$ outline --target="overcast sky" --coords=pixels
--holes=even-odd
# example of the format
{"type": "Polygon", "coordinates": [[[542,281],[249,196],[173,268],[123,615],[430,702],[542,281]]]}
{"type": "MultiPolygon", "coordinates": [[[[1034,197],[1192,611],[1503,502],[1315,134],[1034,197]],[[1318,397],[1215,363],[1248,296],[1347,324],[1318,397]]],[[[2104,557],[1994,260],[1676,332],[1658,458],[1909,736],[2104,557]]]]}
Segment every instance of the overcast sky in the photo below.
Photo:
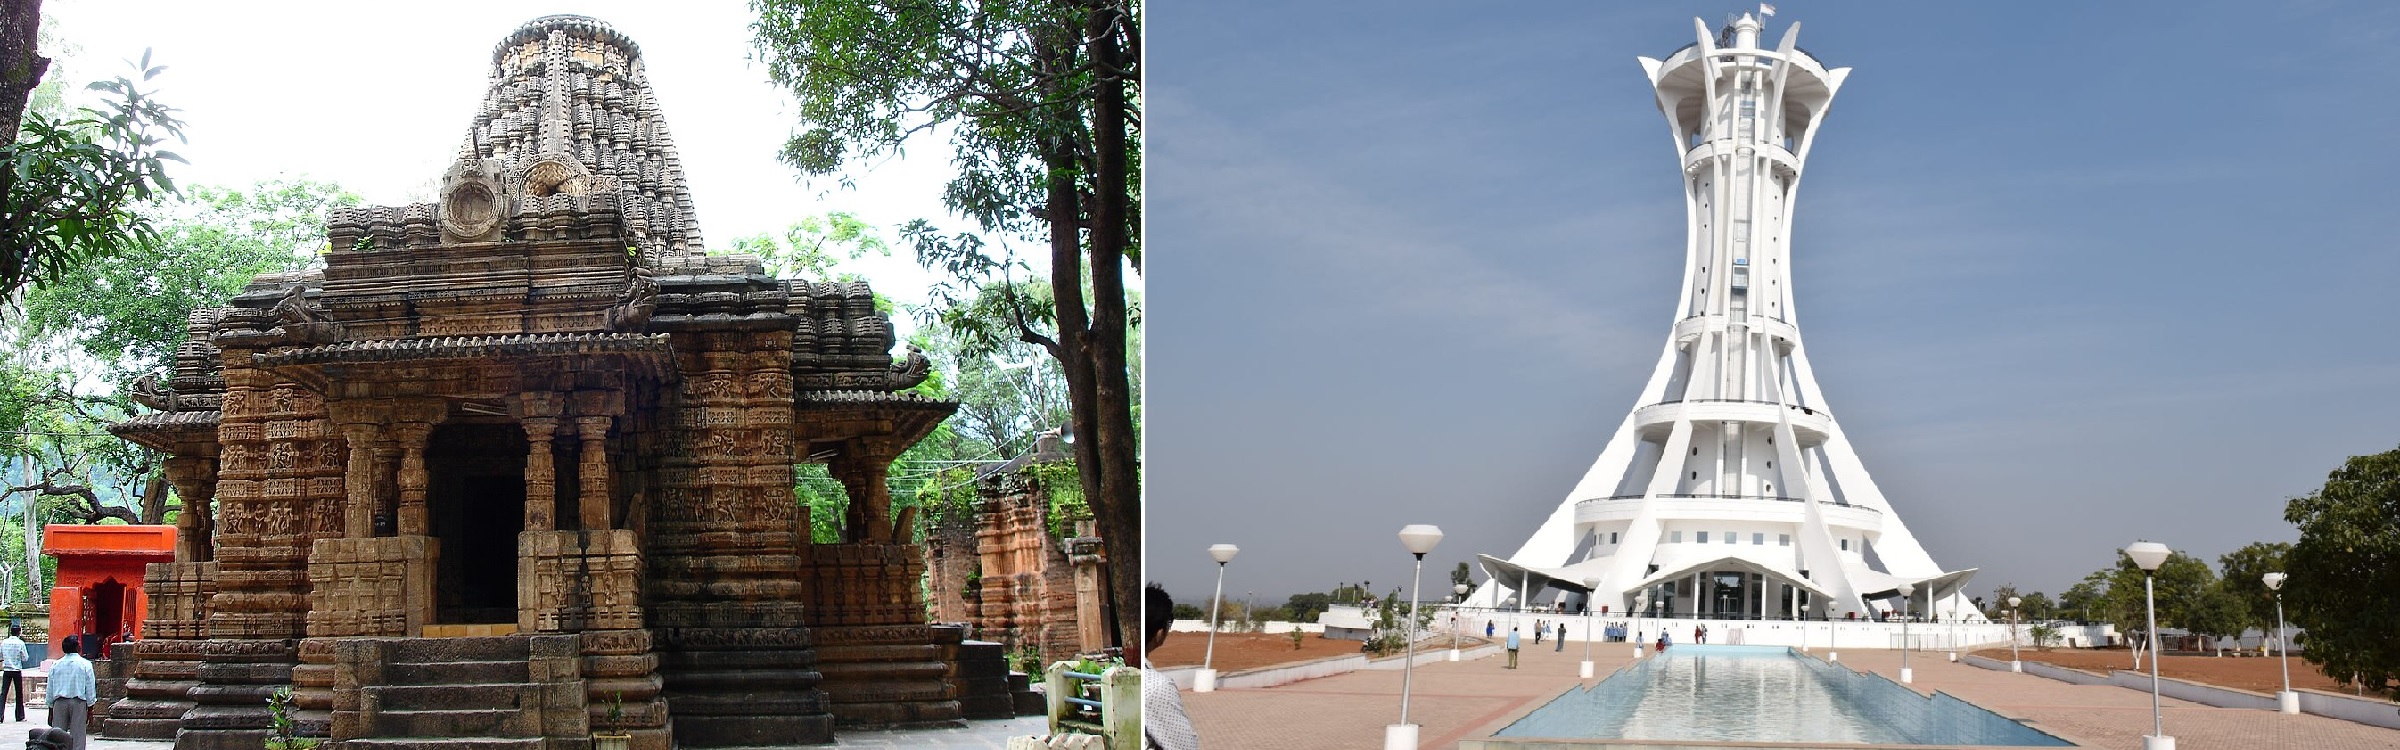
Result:
{"type": "MultiPolygon", "coordinates": [[[[2379,3],[1821,3],[1783,1],[1765,36],[1801,21],[1800,45],[1831,65],[1854,67],[1817,140],[1797,204],[1793,249],[1797,315],[1829,406],[1898,513],[1944,568],[1981,568],[1973,594],[2007,582],[2056,595],[2138,538],[2159,541],[2210,560],[2247,542],[2293,540],[2283,501],[2316,488],[2346,457],[2400,446],[2400,348],[2392,345],[2394,170],[2390,57],[2400,46],[2400,7],[2379,3]]],[[[1573,487],[1631,407],[1668,333],[1684,249],[1676,152],[1635,56],[1660,57],[1693,40],[1693,16],[1719,26],[1741,3],[1157,3],[1148,15],[1149,179],[1148,575],[1185,601],[1205,600],[1213,576],[1207,545],[1241,545],[1224,586],[1268,601],[1366,579],[1381,591],[1408,580],[1408,558],[1394,535],[1405,523],[1439,524],[1449,536],[1427,560],[1429,586],[1472,553],[1510,554],[1573,487]]]]}
{"type": "MultiPolygon", "coordinates": [[[[682,160],[704,236],[711,248],[724,249],[737,237],[778,232],[803,217],[835,210],[854,212],[896,242],[896,226],[919,217],[956,230],[940,203],[940,185],[948,179],[950,148],[938,139],[919,139],[907,156],[856,165],[853,190],[827,180],[807,186],[774,157],[797,123],[791,98],[767,82],[765,67],[752,62],[747,2],[418,1],[406,3],[274,2],[217,3],[48,0],[46,31],[66,48],[52,51],[76,85],[127,74],[146,47],[168,71],[153,82],[162,101],[182,109],[190,142],[173,148],[192,163],[171,173],[179,182],[243,187],[261,179],[301,175],[340,184],[378,205],[430,200],[484,96],[493,48],[508,32],[544,14],[577,13],[605,21],[637,42],[682,160]]],[[[882,293],[901,301],[921,301],[929,278],[901,246],[893,258],[855,265],[882,293]]]]}

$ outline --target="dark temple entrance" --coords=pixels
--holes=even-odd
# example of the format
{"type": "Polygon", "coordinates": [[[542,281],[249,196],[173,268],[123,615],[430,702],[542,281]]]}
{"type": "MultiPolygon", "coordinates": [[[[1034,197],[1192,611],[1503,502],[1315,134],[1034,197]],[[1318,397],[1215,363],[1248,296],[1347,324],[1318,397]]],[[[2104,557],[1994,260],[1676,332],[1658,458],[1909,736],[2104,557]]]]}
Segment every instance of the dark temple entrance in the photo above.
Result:
{"type": "Polygon", "coordinates": [[[429,482],[427,498],[431,534],[440,540],[434,621],[441,624],[517,622],[518,535],[523,529],[525,493],[524,467],[528,441],[514,422],[493,424],[444,424],[430,434],[426,455],[429,482]]]}

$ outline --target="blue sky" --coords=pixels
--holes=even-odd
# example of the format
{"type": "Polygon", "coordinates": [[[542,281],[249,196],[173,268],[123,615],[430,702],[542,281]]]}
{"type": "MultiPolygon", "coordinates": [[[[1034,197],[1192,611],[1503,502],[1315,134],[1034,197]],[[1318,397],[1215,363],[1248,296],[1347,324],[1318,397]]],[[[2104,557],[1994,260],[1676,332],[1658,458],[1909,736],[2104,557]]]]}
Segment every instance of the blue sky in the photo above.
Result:
{"type": "MultiPolygon", "coordinates": [[[[2006,582],[2055,595],[2141,537],[2210,559],[2251,541],[2290,541],[2283,500],[2313,490],[2348,456],[2400,447],[2400,345],[2393,344],[2395,173],[2392,59],[2400,47],[2400,6],[2366,3],[2088,3],[1780,3],[1766,36],[1800,21],[1800,44],[1830,65],[1855,68],[1827,117],[1799,192],[1793,238],[1797,316],[1829,405],[1896,510],[1944,567],[1981,567],[1976,594],[2006,582]]],[[[1741,4],[1413,3],[1305,4],[1157,3],[1147,12],[1147,575],[1186,601],[1204,599],[1212,580],[1209,543],[1242,545],[1225,586],[1270,600],[1364,578],[1383,590],[1408,578],[1400,526],[1437,523],[1449,536],[1427,560],[1430,581],[1475,552],[1510,553],[1566,495],[1632,405],[1669,329],[1684,243],[1674,150],[1635,56],[1660,57],[1693,39],[1692,17],[1718,25],[1741,4]]]]}

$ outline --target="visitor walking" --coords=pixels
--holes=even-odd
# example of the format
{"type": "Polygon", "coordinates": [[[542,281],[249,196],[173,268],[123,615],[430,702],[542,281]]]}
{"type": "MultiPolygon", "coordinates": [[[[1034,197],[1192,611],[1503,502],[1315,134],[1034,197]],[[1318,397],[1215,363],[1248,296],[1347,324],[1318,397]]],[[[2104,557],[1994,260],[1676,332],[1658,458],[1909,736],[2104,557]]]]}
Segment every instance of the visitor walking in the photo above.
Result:
{"type": "Polygon", "coordinates": [[[96,699],[95,677],[91,663],[79,653],[80,638],[69,634],[61,644],[66,654],[50,667],[48,681],[50,726],[69,732],[73,738],[73,750],[85,750],[87,738],[87,722],[89,705],[96,699]]]}
{"type": "Polygon", "coordinates": [[[1539,645],[1542,641],[1547,629],[1543,620],[1537,619],[1535,626],[1535,644],[1539,645]]]}
{"type": "Polygon", "coordinates": [[[1696,644],[1704,644],[1706,635],[1705,626],[1696,626],[1695,629],[1693,642],[1696,644]]]}
{"type": "Polygon", "coordinates": [[[1518,628],[1512,623],[1512,628],[1506,639],[1506,648],[1508,659],[1507,669],[1516,669],[1518,664],[1520,644],[1520,638],[1518,628]]]}
{"type": "Polygon", "coordinates": [[[1142,658],[1142,728],[1146,750],[1198,750],[1200,744],[1190,719],[1183,709],[1177,689],[1173,680],[1150,666],[1147,655],[1164,645],[1172,621],[1173,601],[1160,585],[1153,583],[1146,588],[1144,601],[1145,647],[1142,658]]]}
{"type": "Polygon", "coordinates": [[[1486,632],[1486,637],[1491,639],[1495,634],[1495,624],[1493,620],[1487,619],[1486,632]]]}
{"type": "Polygon", "coordinates": [[[1554,640],[1554,652],[1558,652],[1563,651],[1564,640],[1566,633],[1566,624],[1562,621],[1556,624],[1557,631],[1554,640]]]}
{"type": "Polygon", "coordinates": [[[8,699],[9,691],[13,688],[15,695],[15,721],[22,722],[26,720],[25,707],[26,695],[23,673],[24,666],[29,657],[26,645],[20,636],[20,627],[12,625],[8,629],[8,636],[0,642],[0,709],[4,709],[8,699]]]}

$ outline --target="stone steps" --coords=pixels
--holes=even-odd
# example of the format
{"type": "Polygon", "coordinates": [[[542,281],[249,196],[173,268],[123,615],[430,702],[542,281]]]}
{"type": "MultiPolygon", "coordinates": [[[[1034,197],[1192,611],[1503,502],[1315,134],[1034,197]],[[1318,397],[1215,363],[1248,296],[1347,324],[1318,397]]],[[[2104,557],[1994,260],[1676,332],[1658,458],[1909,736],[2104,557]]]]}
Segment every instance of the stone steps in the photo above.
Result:
{"type": "Polygon", "coordinates": [[[544,686],[533,681],[529,638],[500,636],[409,639],[390,643],[382,675],[385,684],[360,686],[363,704],[374,706],[360,738],[346,741],[343,747],[356,749],[435,748],[442,750],[545,750],[554,744],[544,737],[541,722],[544,686]]]}
{"type": "Polygon", "coordinates": [[[443,664],[397,663],[385,666],[385,677],[394,685],[489,684],[516,684],[530,682],[530,671],[524,659],[513,661],[466,661],[443,664]]]}
{"type": "Polygon", "coordinates": [[[361,688],[362,692],[375,698],[382,711],[452,710],[518,710],[538,704],[537,686],[527,683],[510,684],[416,685],[368,686],[361,688]]]}
{"type": "Polygon", "coordinates": [[[460,735],[478,737],[529,738],[539,739],[539,726],[528,726],[527,716],[514,708],[502,709],[402,710],[387,710],[376,713],[371,737],[388,738],[419,738],[419,742],[427,742],[426,738],[445,738],[429,742],[445,742],[460,735]]]}
{"type": "Polygon", "coordinates": [[[429,740],[421,738],[393,739],[354,739],[346,742],[342,745],[350,750],[418,750],[429,747],[437,747],[443,750],[546,750],[548,742],[541,738],[499,737],[455,737],[437,740],[429,740]]]}

